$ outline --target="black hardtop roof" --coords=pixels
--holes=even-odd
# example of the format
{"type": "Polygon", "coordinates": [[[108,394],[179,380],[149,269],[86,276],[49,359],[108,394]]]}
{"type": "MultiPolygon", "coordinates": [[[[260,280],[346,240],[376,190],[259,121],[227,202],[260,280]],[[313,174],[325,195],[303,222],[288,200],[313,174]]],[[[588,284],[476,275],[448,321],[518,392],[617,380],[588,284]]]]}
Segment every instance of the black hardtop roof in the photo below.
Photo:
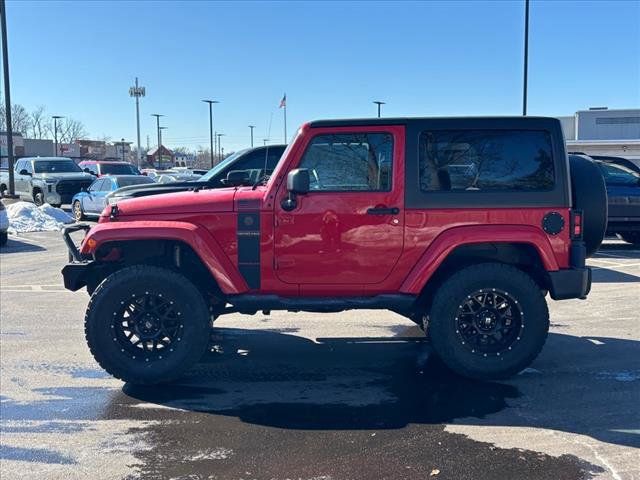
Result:
{"type": "Polygon", "coordinates": [[[402,125],[424,123],[428,122],[431,123],[441,121],[446,124],[472,122],[475,124],[485,120],[489,124],[508,124],[517,125],[540,124],[546,122],[559,124],[559,120],[552,117],[528,116],[469,116],[467,117],[399,117],[336,119],[318,120],[309,122],[310,128],[327,127],[371,126],[384,125],[402,125]]]}

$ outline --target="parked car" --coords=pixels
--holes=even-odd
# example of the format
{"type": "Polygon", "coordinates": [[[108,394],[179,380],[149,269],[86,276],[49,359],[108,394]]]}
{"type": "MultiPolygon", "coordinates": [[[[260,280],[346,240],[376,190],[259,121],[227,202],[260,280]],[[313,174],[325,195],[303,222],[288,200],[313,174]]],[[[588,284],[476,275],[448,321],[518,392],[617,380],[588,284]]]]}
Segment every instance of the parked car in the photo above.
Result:
{"type": "Polygon", "coordinates": [[[9,221],[6,209],[4,204],[0,199],[0,246],[4,246],[8,241],[8,237],[9,221]]]}
{"type": "MultiPolygon", "coordinates": [[[[233,185],[227,182],[227,178],[230,172],[246,171],[247,175],[241,183],[252,185],[260,178],[271,173],[277,164],[286,148],[286,145],[271,145],[242,150],[231,155],[210,170],[196,181],[180,181],[165,183],[158,183],[154,185],[143,185],[128,187],[119,190],[115,196],[120,200],[137,197],[197,189],[205,189],[220,188],[233,185]]],[[[163,171],[148,172],[149,176],[153,175],[156,180],[162,175],[171,172],[163,171]]]]}
{"type": "Polygon", "coordinates": [[[108,207],[77,249],[69,233],[89,226],[68,227],[63,234],[74,261],[63,268],[64,286],[73,291],[86,286],[91,298],[85,319],[86,339],[97,362],[113,376],[135,384],[151,384],[172,381],[201,358],[209,346],[211,323],[221,315],[237,312],[248,314],[275,310],[333,312],[351,309],[388,309],[409,318],[428,332],[434,352],[457,374],[484,380],[510,377],[528,366],[542,349],[550,325],[545,293],[553,299],[584,298],[590,290],[591,276],[584,259],[599,248],[606,226],[606,190],[597,165],[581,156],[567,157],[560,121],[537,117],[326,120],[304,124],[268,181],[245,187],[195,190],[119,201],[108,207]]]}
{"type": "Polygon", "coordinates": [[[141,174],[137,167],[131,163],[120,161],[106,161],[86,160],[81,162],[77,165],[84,171],[99,177],[103,175],[139,175],[141,174]]]}
{"type": "Polygon", "coordinates": [[[628,158],[623,157],[605,156],[596,156],[591,156],[593,159],[601,162],[610,164],[619,165],[640,174],[640,159],[628,158]]]}
{"type": "Polygon", "coordinates": [[[636,245],[640,245],[640,173],[619,164],[602,161],[596,161],[601,171],[605,181],[608,197],[608,212],[607,235],[617,235],[626,242],[636,245]]]}
{"type": "Polygon", "coordinates": [[[104,209],[108,202],[108,196],[119,188],[134,185],[153,183],[152,179],[148,177],[140,175],[106,175],[96,179],[88,188],[74,195],[71,203],[74,216],[77,221],[83,220],[88,216],[98,216],[104,209]]]}
{"type": "Polygon", "coordinates": [[[188,173],[178,172],[180,173],[168,172],[160,175],[154,179],[157,183],[162,184],[180,182],[191,182],[198,181],[201,176],[188,173]]]}
{"type": "MultiPolygon", "coordinates": [[[[39,206],[45,203],[58,207],[62,204],[68,204],[74,195],[91,184],[95,177],[82,171],[78,165],[70,158],[64,157],[28,157],[19,159],[15,162],[14,174],[15,193],[23,200],[33,202],[39,206]]],[[[9,186],[8,171],[4,171],[0,176],[0,191],[5,192],[9,186]]]]}

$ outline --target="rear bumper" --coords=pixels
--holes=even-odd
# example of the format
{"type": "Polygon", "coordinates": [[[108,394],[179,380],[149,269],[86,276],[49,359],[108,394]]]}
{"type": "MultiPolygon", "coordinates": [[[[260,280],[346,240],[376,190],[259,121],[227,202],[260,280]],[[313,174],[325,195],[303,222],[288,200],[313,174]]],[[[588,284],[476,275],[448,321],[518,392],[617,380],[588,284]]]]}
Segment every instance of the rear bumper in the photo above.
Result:
{"type": "Polygon", "coordinates": [[[548,272],[549,282],[549,289],[551,297],[555,300],[578,298],[582,299],[586,297],[591,288],[591,269],[586,266],[581,268],[576,268],[564,269],[552,272],[548,272]]]}

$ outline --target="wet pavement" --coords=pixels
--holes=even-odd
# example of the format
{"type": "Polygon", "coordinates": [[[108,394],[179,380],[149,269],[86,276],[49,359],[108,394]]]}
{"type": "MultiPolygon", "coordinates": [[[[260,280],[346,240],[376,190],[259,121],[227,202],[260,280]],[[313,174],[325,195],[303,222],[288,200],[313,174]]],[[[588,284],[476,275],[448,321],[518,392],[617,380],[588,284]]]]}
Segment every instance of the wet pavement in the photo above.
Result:
{"type": "Polygon", "coordinates": [[[112,379],[96,365],[85,346],[82,320],[88,296],[61,290],[59,271],[67,256],[56,234],[42,233],[13,237],[0,254],[0,363],[0,478],[184,479],[521,479],[640,478],[640,313],[640,251],[613,241],[590,263],[595,267],[593,292],[587,301],[550,302],[552,329],[546,347],[531,367],[507,382],[493,383],[474,382],[455,376],[431,356],[423,334],[407,320],[385,311],[359,311],[328,315],[316,314],[229,315],[218,320],[211,336],[211,351],[182,381],[168,387],[135,387],[112,379]]]}

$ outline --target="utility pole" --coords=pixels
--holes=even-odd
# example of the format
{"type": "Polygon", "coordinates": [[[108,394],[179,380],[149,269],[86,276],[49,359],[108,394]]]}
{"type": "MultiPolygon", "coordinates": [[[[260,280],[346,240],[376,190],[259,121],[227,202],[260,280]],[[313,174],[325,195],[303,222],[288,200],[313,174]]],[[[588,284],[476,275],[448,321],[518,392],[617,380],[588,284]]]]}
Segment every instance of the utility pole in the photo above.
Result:
{"type": "Polygon", "coordinates": [[[221,137],[225,135],[226,134],[221,133],[217,133],[216,135],[217,139],[218,155],[220,160],[222,159],[221,156],[222,149],[221,146],[221,137]]]}
{"type": "Polygon", "coordinates": [[[263,146],[266,146],[268,141],[270,140],[266,138],[264,139],[263,140],[263,146]]]}
{"type": "Polygon", "coordinates": [[[525,18],[524,59],[524,67],[523,90],[523,116],[527,116],[527,92],[528,70],[528,57],[529,17],[529,0],[525,0],[525,18]]]}
{"type": "MultiPolygon", "coordinates": [[[[159,126],[160,138],[160,144],[162,147],[162,130],[169,128],[165,126],[161,126],[160,128],[159,126]]],[[[162,153],[160,148],[159,152],[160,156],[160,160],[162,160],[162,153]]]]}
{"type": "Polygon", "coordinates": [[[125,139],[123,138],[121,139],[122,155],[122,161],[125,162],[125,139]]]}
{"type": "Polygon", "coordinates": [[[58,149],[57,128],[57,120],[64,118],[63,116],[59,116],[55,115],[51,117],[54,121],[54,138],[55,152],[54,156],[58,157],[58,149]]]}
{"type": "Polygon", "coordinates": [[[213,148],[214,150],[213,133],[213,104],[219,103],[219,101],[211,100],[201,100],[204,102],[209,104],[210,136],[210,159],[211,163],[210,165],[212,169],[214,165],[214,153],[213,148]]]}
{"type": "Polygon", "coordinates": [[[137,138],[137,165],[139,169],[141,166],[141,153],[140,130],[139,98],[144,97],[146,93],[145,87],[140,87],[138,84],[138,79],[136,76],[135,81],[135,85],[129,89],[129,94],[131,97],[135,97],[136,107],[137,138]]]}
{"type": "Polygon", "coordinates": [[[161,142],[161,133],[159,121],[160,117],[162,117],[165,115],[157,114],[152,114],[150,115],[156,117],[157,131],[157,139],[158,145],[157,156],[158,160],[160,158],[161,142]]]}
{"type": "Polygon", "coordinates": [[[254,146],[254,136],[253,131],[255,127],[254,125],[250,125],[248,126],[250,129],[250,134],[251,148],[255,147],[254,146]]]}
{"type": "Polygon", "coordinates": [[[379,101],[373,101],[372,103],[376,104],[377,106],[377,117],[380,118],[381,116],[381,105],[387,104],[385,103],[387,102],[379,101]]]}
{"type": "Polygon", "coordinates": [[[8,163],[9,185],[9,192],[11,196],[15,195],[14,166],[13,148],[11,107],[10,92],[10,82],[7,37],[6,12],[5,0],[0,0],[0,16],[2,43],[3,71],[4,81],[5,109],[7,133],[7,153],[8,163]]]}

